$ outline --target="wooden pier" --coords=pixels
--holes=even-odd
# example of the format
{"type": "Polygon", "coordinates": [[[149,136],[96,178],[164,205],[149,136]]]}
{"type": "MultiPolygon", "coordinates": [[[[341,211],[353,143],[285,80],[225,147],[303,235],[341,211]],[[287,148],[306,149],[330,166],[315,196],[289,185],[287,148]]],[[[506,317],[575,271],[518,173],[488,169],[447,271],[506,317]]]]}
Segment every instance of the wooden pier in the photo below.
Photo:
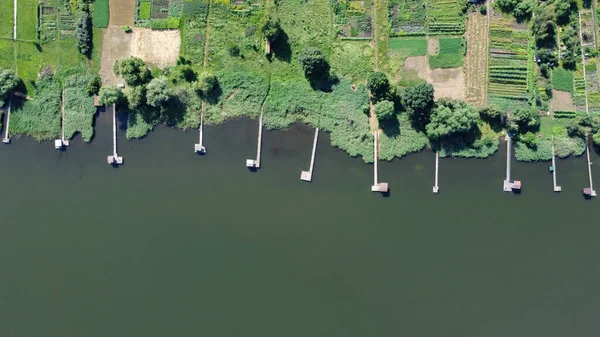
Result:
{"type": "Polygon", "coordinates": [[[61,138],[56,140],[55,141],[55,148],[59,150],[63,149],[65,147],[69,146],[69,140],[65,140],[65,122],[64,101],[65,103],[64,97],[64,89],[61,98],[61,123],[62,127],[61,134],[61,138]]]}
{"type": "Polygon", "coordinates": [[[17,36],[17,9],[18,5],[17,4],[17,0],[14,0],[13,3],[14,8],[13,9],[13,40],[15,40],[16,42],[17,36]]]}
{"type": "Polygon", "coordinates": [[[199,143],[194,145],[194,149],[195,153],[204,154],[206,153],[206,149],[203,145],[203,131],[204,111],[204,103],[203,101],[202,106],[199,131],[199,143]]]}
{"type": "Polygon", "coordinates": [[[552,140],[552,165],[550,168],[551,173],[552,171],[553,179],[553,191],[556,192],[561,192],[562,188],[560,188],[562,187],[557,185],[556,168],[555,148],[553,137],[552,140]]]}
{"type": "Polygon", "coordinates": [[[503,183],[503,192],[513,192],[521,190],[521,181],[515,181],[511,180],[511,160],[512,140],[509,134],[506,135],[507,145],[507,150],[506,173],[506,178],[503,183]]]}
{"type": "Polygon", "coordinates": [[[387,182],[378,182],[378,131],[374,131],[374,183],[371,187],[371,191],[376,192],[384,193],[388,193],[389,191],[389,187],[387,182]]]}
{"type": "Polygon", "coordinates": [[[313,143],[311,159],[309,170],[310,171],[302,171],[301,174],[301,180],[310,182],[312,179],[312,177],[314,166],[315,157],[318,138],[319,130],[319,128],[316,128],[313,143]]]}
{"type": "Polygon", "coordinates": [[[439,193],[439,183],[438,179],[439,167],[439,151],[436,151],[435,173],[435,182],[433,188],[433,193],[435,194],[439,193]]]}
{"type": "Polygon", "coordinates": [[[114,104],[112,105],[113,123],[113,155],[107,157],[108,164],[114,165],[118,165],[123,164],[123,157],[118,156],[117,152],[117,148],[116,121],[116,105],[114,104]]]}
{"type": "Polygon", "coordinates": [[[261,150],[262,139],[263,123],[263,113],[261,110],[261,114],[259,118],[258,142],[257,147],[257,152],[256,159],[247,159],[246,162],[246,166],[250,169],[256,169],[260,168],[261,150]]]}
{"type": "Polygon", "coordinates": [[[5,129],[5,134],[3,139],[3,143],[6,144],[10,144],[9,131],[10,118],[11,110],[11,103],[12,95],[9,95],[8,107],[7,112],[6,124],[5,129]]]}
{"type": "MultiPolygon", "coordinates": [[[[586,131],[586,151],[589,180],[589,188],[583,188],[583,193],[586,198],[592,197],[596,197],[596,191],[593,189],[592,174],[589,146],[589,136],[586,131]]],[[[584,79],[586,79],[585,59],[585,55],[583,45],[582,29],[581,12],[579,12],[579,36],[581,44],[582,44],[580,48],[581,55],[583,67],[582,66],[584,79]]],[[[584,92],[585,96],[585,102],[586,114],[589,115],[588,89],[586,84],[584,92]]]]}

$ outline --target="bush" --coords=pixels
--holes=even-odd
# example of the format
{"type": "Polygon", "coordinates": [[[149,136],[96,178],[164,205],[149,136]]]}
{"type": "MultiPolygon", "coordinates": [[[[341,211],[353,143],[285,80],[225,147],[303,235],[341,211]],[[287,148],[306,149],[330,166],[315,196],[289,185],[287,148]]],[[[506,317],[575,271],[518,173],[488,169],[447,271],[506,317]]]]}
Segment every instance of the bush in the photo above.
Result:
{"type": "Polygon", "coordinates": [[[312,47],[308,47],[303,50],[299,53],[298,59],[304,71],[305,76],[311,81],[316,81],[328,75],[330,67],[323,52],[319,49],[312,47]]]}
{"type": "Polygon", "coordinates": [[[16,74],[12,70],[6,69],[2,69],[0,72],[0,107],[4,105],[4,102],[9,95],[12,90],[16,88],[19,83],[19,79],[16,74]]]}
{"type": "Polygon", "coordinates": [[[484,4],[482,4],[479,9],[480,13],[483,15],[487,15],[487,6],[484,4]]]}
{"type": "Polygon", "coordinates": [[[131,33],[132,31],[131,27],[127,25],[123,26],[123,29],[125,33],[131,33]]]}
{"type": "Polygon", "coordinates": [[[87,92],[90,96],[98,94],[102,83],[101,84],[101,79],[99,75],[93,75],[89,80],[87,87],[87,92]]]}
{"type": "Polygon", "coordinates": [[[538,144],[538,138],[535,133],[530,132],[528,132],[523,135],[519,137],[519,140],[525,145],[530,148],[536,148],[538,144]]]}
{"type": "Polygon", "coordinates": [[[107,28],[109,24],[109,19],[110,15],[109,10],[109,0],[94,0],[94,12],[93,23],[96,28],[107,28]]]}
{"type": "Polygon", "coordinates": [[[395,113],[394,106],[393,102],[385,100],[378,102],[375,106],[375,112],[378,120],[382,122],[384,122],[388,120],[390,120],[395,117],[395,113]]]}
{"type": "Polygon", "coordinates": [[[92,49],[92,20],[88,5],[87,4],[81,5],[80,16],[77,21],[76,26],[77,48],[81,54],[85,55],[86,57],[90,57],[92,49]]]}
{"type": "Polygon", "coordinates": [[[146,94],[147,104],[154,107],[158,107],[168,101],[170,97],[171,93],[170,89],[168,87],[168,80],[164,77],[159,78],[155,78],[148,84],[146,94]]]}
{"type": "Polygon", "coordinates": [[[122,59],[117,60],[113,66],[113,71],[117,76],[121,76],[125,81],[128,85],[132,86],[144,84],[148,82],[151,78],[151,74],[143,60],[133,57],[122,59]]]}
{"type": "Polygon", "coordinates": [[[376,102],[384,98],[387,98],[390,90],[389,80],[385,74],[381,72],[372,72],[369,76],[367,82],[367,88],[373,97],[376,102]]]}
{"type": "Polygon", "coordinates": [[[101,88],[99,93],[100,99],[100,104],[105,105],[119,104],[123,99],[123,94],[120,88],[119,88],[115,86],[107,86],[101,88]]]}

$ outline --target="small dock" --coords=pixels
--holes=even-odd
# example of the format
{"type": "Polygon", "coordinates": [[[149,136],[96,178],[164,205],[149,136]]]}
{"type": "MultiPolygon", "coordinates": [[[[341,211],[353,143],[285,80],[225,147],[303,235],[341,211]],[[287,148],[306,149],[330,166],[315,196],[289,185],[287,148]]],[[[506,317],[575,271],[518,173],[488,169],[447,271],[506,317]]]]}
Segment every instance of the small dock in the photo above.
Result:
{"type": "Polygon", "coordinates": [[[5,134],[3,139],[3,143],[6,144],[10,144],[9,131],[10,118],[11,110],[11,101],[12,95],[9,95],[8,105],[7,112],[6,124],[5,129],[5,134]]]}
{"type": "Polygon", "coordinates": [[[257,148],[257,152],[256,159],[247,159],[246,162],[246,166],[250,169],[256,169],[260,168],[261,150],[262,139],[263,123],[263,114],[261,110],[261,114],[259,118],[259,128],[258,133],[257,148]]]}
{"type": "Polygon", "coordinates": [[[507,143],[507,150],[506,173],[506,178],[503,183],[503,191],[508,193],[513,192],[520,192],[521,188],[521,181],[517,181],[511,180],[511,161],[512,143],[512,139],[508,133],[506,137],[507,143]]]}
{"type": "Polygon", "coordinates": [[[108,164],[114,165],[118,165],[123,164],[123,157],[118,156],[117,152],[117,148],[116,121],[116,106],[114,103],[112,107],[113,121],[113,155],[107,157],[108,164]]]}
{"type": "Polygon", "coordinates": [[[550,168],[551,173],[552,171],[553,179],[553,191],[556,192],[561,192],[562,188],[560,188],[562,187],[557,185],[556,161],[555,154],[555,148],[553,138],[552,141],[552,165],[550,168]]]}
{"type": "Polygon", "coordinates": [[[65,147],[69,146],[69,140],[65,140],[65,120],[64,101],[65,103],[64,96],[64,89],[61,98],[61,123],[62,127],[61,134],[61,138],[56,140],[55,141],[55,149],[61,150],[65,147]]]}
{"type": "Polygon", "coordinates": [[[388,193],[389,191],[389,187],[387,182],[378,182],[378,131],[375,131],[374,134],[374,183],[371,187],[371,191],[373,192],[388,193]]]}
{"type": "Polygon", "coordinates": [[[310,164],[309,171],[302,171],[301,174],[301,180],[304,181],[310,182],[312,179],[312,177],[314,166],[315,157],[318,138],[319,130],[319,128],[316,128],[313,143],[311,159],[310,164]]]}
{"type": "Polygon", "coordinates": [[[586,134],[586,151],[587,161],[589,180],[589,188],[584,188],[583,191],[583,195],[587,198],[589,198],[597,196],[596,192],[593,188],[591,161],[590,157],[589,142],[588,136],[586,134]]]}
{"type": "Polygon", "coordinates": [[[204,111],[205,111],[204,102],[202,102],[201,115],[200,119],[199,136],[199,143],[194,145],[194,149],[195,153],[201,154],[205,154],[206,153],[206,149],[203,145],[203,131],[204,111]]]}
{"type": "Polygon", "coordinates": [[[436,151],[435,170],[435,182],[433,188],[433,192],[434,194],[438,194],[439,192],[439,182],[438,178],[439,174],[439,151],[436,151]]]}

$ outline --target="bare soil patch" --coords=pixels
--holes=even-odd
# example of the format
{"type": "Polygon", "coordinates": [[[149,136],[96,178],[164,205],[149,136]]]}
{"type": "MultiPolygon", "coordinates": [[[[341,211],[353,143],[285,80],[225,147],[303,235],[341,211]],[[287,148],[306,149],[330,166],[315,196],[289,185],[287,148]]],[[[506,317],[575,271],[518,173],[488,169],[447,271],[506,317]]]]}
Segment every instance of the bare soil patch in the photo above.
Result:
{"type": "Polygon", "coordinates": [[[556,90],[552,90],[552,100],[551,102],[553,111],[576,111],[576,108],[574,104],[571,96],[569,92],[560,91],[556,90]]]}
{"type": "Polygon", "coordinates": [[[132,33],[131,50],[132,56],[140,58],[146,62],[159,67],[163,67],[175,63],[180,53],[180,33],[178,30],[156,31],[149,29],[135,28],[132,33]]]}
{"type": "Polygon", "coordinates": [[[135,0],[110,0],[109,3],[110,15],[110,19],[109,26],[122,26],[126,25],[133,26],[134,24],[135,0]]]}
{"type": "Polygon", "coordinates": [[[404,67],[416,71],[419,77],[432,84],[434,88],[434,95],[436,99],[443,98],[464,99],[465,95],[465,78],[463,68],[436,69],[432,70],[429,67],[427,56],[420,56],[418,57],[408,57],[405,62],[404,67]]]}
{"type": "Polygon", "coordinates": [[[470,13],[468,18],[466,30],[467,48],[467,52],[465,58],[465,93],[467,102],[478,106],[482,106],[486,105],[487,99],[487,82],[488,60],[488,18],[478,13],[470,13]]]}
{"type": "Polygon", "coordinates": [[[119,81],[113,73],[112,68],[115,61],[122,58],[126,58],[131,56],[131,48],[132,34],[126,34],[120,25],[115,27],[111,26],[105,30],[102,52],[102,56],[100,74],[104,85],[117,85],[119,81]]]}
{"type": "Polygon", "coordinates": [[[439,54],[439,39],[437,38],[428,38],[427,41],[428,55],[434,56],[439,54]]]}

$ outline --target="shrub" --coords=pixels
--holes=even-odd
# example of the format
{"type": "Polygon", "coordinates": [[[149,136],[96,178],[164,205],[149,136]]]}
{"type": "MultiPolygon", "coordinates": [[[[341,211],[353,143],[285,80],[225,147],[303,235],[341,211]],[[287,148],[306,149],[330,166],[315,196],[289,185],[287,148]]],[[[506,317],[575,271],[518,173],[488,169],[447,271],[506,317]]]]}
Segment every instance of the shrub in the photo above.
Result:
{"type": "Polygon", "coordinates": [[[148,105],[155,107],[158,107],[169,100],[171,93],[170,89],[168,87],[168,80],[164,77],[159,78],[155,78],[148,84],[146,92],[146,97],[148,105]]]}
{"type": "Polygon", "coordinates": [[[100,104],[104,105],[108,105],[117,104],[121,102],[123,98],[123,94],[120,88],[119,88],[115,86],[107,86],[101,88],[99,93],[100,99],[100,104]]]}
{"type": "Polygon", "coordinates": [[[385,100],[378,102],[375,106],[375,112],[378,120],[383,122],[384,121],[390,120],[395,117],[395,113],[394,106],[393,102],[385,100]]]}
{"type": "Polygon", "coordinates": [[[93,75],[89,80],[87,87],[87,91],[88,95],[97,95],[99,92],[101,85],[101,79],[99,75],[93,75]]]}
{"type": "Polygon", "coordinates": [[[117,75],[122,77],[128,85],[132,86],[144,84],[148,82],[151,78],[151,75],[143,60],[133,57],[122,59],[117,60],[113,66],[113,72],[117,75]]]}
{"type": "Polygon", "coordinates": [[[385,74],[381,72],[372,72],[369,76],[367,82],[367,87],[369,91],[373,97],[375,101],[379,101],[379,100],[387,97],[390,90],[389,80],[385,74]]]}
{"type": "Polygon", "coordinates": [[[327,75],[328,75],[330,67],[323,52],[319,49],[312,47],[308,47],[303,50],[299,53],[298,59],[304,71],[305,76],[311,81],[315,81],[320,79],[327,75]]]}
{"type": "Polygon", "coordinates": [[[92,48],[92,19],[87,4],[81,5],[80,16],[76,24],[77,49],[78,49],[80,53],[88,57],[90,56],[92,48]]]}
{"type": "Polygon", "coordinates": [[[4,105],[4,102],[12,90],[17,87],[19,83],[19,79],[16,74],[12,70],[6,69],[2,69],[0,72],[0,107],[4,105]]]}

